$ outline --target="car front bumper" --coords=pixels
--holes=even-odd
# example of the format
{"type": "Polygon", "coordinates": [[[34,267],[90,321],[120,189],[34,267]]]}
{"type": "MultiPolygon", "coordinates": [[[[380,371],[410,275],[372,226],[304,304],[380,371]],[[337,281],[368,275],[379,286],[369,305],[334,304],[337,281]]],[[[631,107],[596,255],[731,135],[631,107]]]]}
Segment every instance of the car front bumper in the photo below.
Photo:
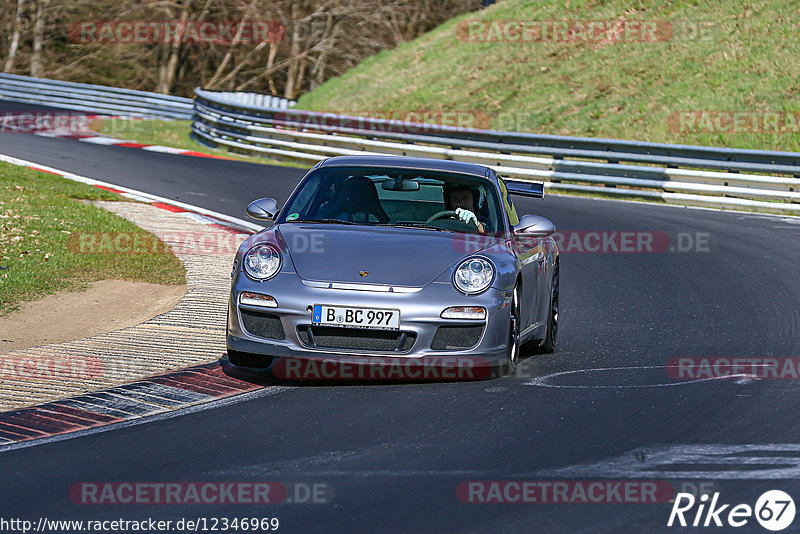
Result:
{"type": "Polygon", "coordinates": [[[478,295],[463,295],[449,283],[435,282],[423,287],[397,291],[367,290],[376,286],[354,285],[349,289],[330,288],[325,284],[304,281],[293,273],[280,273],[267,282],[258,282],[239,274],[231,288],[228,313],[227,349],[265,357],[255,367],[270,369],[285,369],[287,364],[282,359],[319,361],[332,360],[355,365],[386,364],[393,361],[408,369],[429,365],[462,365],[467,360],[470,367],[486,366],[492,368],[505,361],[510,327],[510,293],[492,288],[478,295]],[[312,309],[315,304],[400,310],[400,329],[393,331],[339,327],[321,327],[312,325],[312,309]],[[456,306],[483,307],[486,311],[486,318],[482,320],[441,319],[442,310],[456,306]],[[239,296],[243,291],[272,296],[277,302],[277,307],[271,308],[239,304],[239,296]]]}

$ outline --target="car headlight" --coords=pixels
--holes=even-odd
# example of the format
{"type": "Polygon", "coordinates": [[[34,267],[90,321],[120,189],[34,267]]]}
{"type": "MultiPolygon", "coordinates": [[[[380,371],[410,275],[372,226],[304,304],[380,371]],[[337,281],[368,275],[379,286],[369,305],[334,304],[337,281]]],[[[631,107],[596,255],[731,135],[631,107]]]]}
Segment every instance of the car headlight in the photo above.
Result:
{"type": "Polygon", "coordinates": [[[243,266],[247,275],[257,280],[265,280],[271,278],[279,271],[281,264],[281,254],[274,246],[267,244],[257,244],[249,249],[244,258],[243,266]]]}
{"type": "Polygon", "coordinates": [[[482,258],[475,257],[467,259],[459,264],[455,271],[453,282],[456,288],[462,292],[468,294],[480,293],[488,288],[494,279],[494,268],[491,262],[482,258]]]}

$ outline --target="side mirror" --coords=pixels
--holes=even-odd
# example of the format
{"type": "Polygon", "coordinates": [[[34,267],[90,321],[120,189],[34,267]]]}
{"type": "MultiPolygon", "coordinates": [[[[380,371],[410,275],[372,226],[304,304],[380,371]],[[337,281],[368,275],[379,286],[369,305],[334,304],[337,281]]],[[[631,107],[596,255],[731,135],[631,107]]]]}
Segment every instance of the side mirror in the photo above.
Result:
{"type": "Polygon", "coordinates": [[[532,215],[524,215],[518,224],[514,226],[514,232],[521,235],[537,237],[544,237],[552,235],[555,231],[555,225],[550,221],[540,216],[532,215]]]}
{"type": "Polygon", "coordinates": [[[246,211],[248,216],[254,219],[260,220],[273,221],[279,212],[279,207],[277,201],[271,198],[263,198],[254,201],[247,206],[246,211]]]}

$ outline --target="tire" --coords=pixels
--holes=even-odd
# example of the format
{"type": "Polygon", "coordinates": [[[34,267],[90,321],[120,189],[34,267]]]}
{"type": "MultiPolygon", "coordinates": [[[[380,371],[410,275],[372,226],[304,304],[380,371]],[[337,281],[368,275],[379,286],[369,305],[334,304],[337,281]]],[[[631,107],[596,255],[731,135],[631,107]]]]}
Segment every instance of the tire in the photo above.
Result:
{"type": "Polygon", "coordinates": [[[559,295],[559,264],[555,263],[550,301],[550,308],[549,312],[545,338],[538,349],[539,353],[553,353],[556,347],[558,331],[559,295]]]}
{"type": "Polygon", "coordinates": [[[513,292],[510,314],[509,339],[507,357],[503,365],[503,375],[514,375],[516,372],[520,354],[520,313],[519,286],[515,285],[513,292]]]}

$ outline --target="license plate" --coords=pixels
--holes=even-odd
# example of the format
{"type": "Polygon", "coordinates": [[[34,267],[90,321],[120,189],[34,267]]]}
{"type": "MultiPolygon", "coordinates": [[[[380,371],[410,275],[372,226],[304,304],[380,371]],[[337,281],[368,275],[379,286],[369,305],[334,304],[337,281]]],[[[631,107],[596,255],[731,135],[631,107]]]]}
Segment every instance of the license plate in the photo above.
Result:
{"type": "Polygon", "coordinates": [[[400,315],[399,310],[348,307],[320,305],[314,305],[312,323],[320,325],[341,326],[365,328],[399,329],[400,321],[400,315]]]}

